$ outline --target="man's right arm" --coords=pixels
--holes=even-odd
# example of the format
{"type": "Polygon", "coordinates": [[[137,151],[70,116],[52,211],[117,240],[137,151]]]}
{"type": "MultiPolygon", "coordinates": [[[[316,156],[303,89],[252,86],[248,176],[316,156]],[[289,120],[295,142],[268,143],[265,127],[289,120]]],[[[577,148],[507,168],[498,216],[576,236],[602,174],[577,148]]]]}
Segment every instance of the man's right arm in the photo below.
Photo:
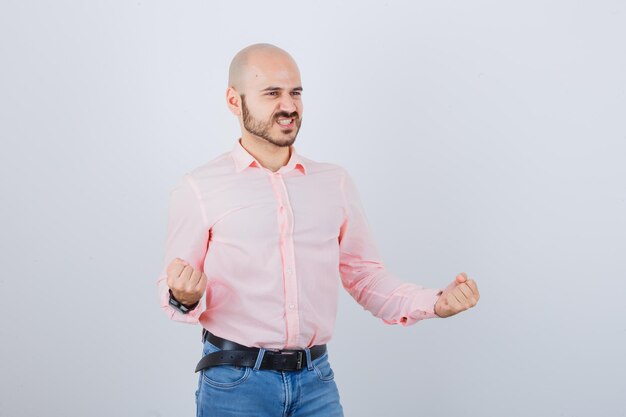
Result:
{"type": "Polygon", "coordinates": [[[199,316],[204,310],[202,301],[192,310],[184,314],[172,307],[169,303],[168,267],[172,271],[170,264],[179,258],[187,262],[195,271],[202,273],[208,246],[209,228],[205,210],[202,205],[196,184],[190,175],[186,174],[178,182],[170,194],[167,233],[163,266],[157,281],[157,286],[161,307],[170,319],[197,325],[199,316]]]}

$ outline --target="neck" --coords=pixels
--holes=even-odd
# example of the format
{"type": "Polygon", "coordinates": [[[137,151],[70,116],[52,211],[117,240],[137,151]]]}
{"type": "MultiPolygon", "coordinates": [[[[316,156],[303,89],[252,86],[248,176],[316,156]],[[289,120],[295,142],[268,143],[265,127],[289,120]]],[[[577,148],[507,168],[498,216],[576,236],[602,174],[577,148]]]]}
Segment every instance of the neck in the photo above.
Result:
{"type": "Polygon", "coordinates": [[[282,147],[274,145],[264,140],[253,135],[246,135],[244,131],[241,138],[241,145],[264,167],[274,172],[278,170],[281,167],[287,164],[291,155],[291,147],[282,147]]]}

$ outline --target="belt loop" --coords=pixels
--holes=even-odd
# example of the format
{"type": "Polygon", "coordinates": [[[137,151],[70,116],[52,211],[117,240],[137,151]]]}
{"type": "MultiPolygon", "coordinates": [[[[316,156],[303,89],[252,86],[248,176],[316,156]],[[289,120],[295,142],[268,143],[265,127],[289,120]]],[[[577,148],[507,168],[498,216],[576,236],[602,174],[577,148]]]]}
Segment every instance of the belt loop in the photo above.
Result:
{"type": "Polygon", "coordinates": [[[266,349],[262,347],[260,349],[259,347],[259,352],[254,366],[253,368],[256,372],[260,368],[266,349]]]}
{"type": "Polygon", "coordinates": [[[310,349],[305,347],[304,349],[305,351],[306,356],[307,368],[309,371],[313,370],[313,367],[311,358],[310,349]]]}

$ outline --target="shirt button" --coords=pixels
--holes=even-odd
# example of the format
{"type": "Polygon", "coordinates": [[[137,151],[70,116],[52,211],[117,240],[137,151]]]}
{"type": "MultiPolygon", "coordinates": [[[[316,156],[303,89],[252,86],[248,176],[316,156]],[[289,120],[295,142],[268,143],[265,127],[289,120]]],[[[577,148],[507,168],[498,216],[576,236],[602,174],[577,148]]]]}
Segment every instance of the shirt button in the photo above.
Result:
{"type": "Polygon", "coordinates": [[[289,307],[289,309],[293,310],[294,308],[295,310],[295,305],[294,304],[290,304],[289,307]]]}
{"type": "Polygon", "coordinates": [[[292,273],[292,270],[289,266],[287,269],[287,273],[290,274],[292,273]]]}

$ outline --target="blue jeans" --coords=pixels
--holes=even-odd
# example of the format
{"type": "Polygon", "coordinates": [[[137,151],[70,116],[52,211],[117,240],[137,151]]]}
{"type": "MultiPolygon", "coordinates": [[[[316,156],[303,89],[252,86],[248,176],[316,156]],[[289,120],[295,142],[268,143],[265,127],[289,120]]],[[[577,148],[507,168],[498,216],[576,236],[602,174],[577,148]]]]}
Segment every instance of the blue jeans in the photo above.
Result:
{"type": "MultiPolygon", "coordinates": [[[[310,351],[306,349],[307,367],[297,371],[260,370],[259,367],[265,350],[261,349],[254,367],[243,367],[224,365],[209,367],[199,372],[198,388],[196,392],[197,417],[343,417],[343,412],[337,387],[334,378],[334,373],[328,360],[328,352],[314,360],[310,361],[310,351]]],[[[221,349],[205,340],[202,352],[203,356],[221,349]]]]}

